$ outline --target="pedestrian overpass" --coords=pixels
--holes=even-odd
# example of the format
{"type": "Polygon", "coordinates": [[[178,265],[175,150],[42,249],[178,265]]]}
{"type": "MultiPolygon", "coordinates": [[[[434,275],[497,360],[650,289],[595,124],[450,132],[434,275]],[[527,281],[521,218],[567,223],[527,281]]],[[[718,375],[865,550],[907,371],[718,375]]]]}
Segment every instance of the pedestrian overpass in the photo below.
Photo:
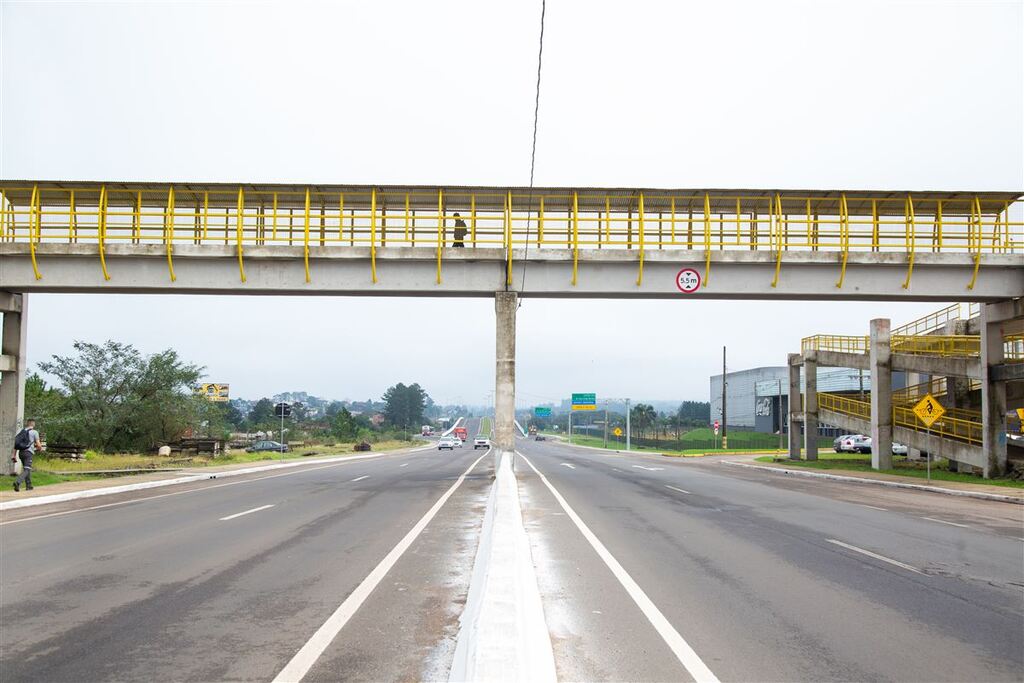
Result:
{"type": "Polygon", "coordinates": [[[28,293],[43,292],[425,296],[494,296],[497,314],[496,442],[500,449],[512,450],[515,314],[517,297],[822,300],[875,300],[1003,302],[1024,296],[1024,194],[1017,192],[856,191],[444,186],[406,186],[44,181],[0,179],[0,310],[5,314],[0,363],[0,448],[6,448],[22,415],[28,293]]]}

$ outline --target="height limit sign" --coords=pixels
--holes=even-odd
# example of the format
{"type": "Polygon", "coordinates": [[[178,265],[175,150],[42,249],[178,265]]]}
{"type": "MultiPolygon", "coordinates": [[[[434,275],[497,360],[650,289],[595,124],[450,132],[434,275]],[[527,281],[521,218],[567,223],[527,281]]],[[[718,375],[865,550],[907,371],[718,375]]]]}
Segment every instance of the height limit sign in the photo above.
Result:
{"type": "Polygon", "coordinates": [[[694,268],[684,268],[678,272],[676,284],[680,291],[687,294],[696,292],[701,287],[702,281],[700,274],[694,268]]]}

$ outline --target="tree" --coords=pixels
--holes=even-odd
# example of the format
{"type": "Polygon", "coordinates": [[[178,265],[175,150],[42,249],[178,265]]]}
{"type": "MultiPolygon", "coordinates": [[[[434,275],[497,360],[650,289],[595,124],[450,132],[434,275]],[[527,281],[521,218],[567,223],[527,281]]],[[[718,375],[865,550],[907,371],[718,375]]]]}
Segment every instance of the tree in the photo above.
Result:
{"type": "Polygon", "coordinates": [[[280,419],[275,417],[274,408],[274,403],[268,398],[260,398],[253,406],[248,415],[248,421],[251,427],[258,429],[270,429],[275,425],[275,421],[280,419]]]}
{"type": "Polygon", "coordinates": [[[386,403],[384,412],[385,418],[389,424],[406,429],[423,421],[423,411],[429,398],[425,391],[418,384],[406,385],[400,383],[390,387],[385,393],[382,400],[386,403]]]}
{"type": "Polygon", "coordinates": [[[75,355],[53,356],[51,360],[40,364],[40,368],[57,379],[66,398],[61,404],[62,414],[56,425],[61,439],[106,451],[145,450],[159,443],[177,439],[196,417],[197,398],[192,390],[202,374],[202,368],[182,361],[176,352],[169,349],[146,358],[131,345],[108,341],[101,345],[75,341],[75,355]]]}
{"type": "Polygon", "coordinates": [[[35,418],[43,429],[47,439],[55,441],[61,441],[61,425],[65,415],[64,404],[67,398],[59,389],[47,386],[46,382],[36,372],[26,377],[25,392],[25,418],[35,418]]]}
{"type": "Polygon", "coordinates": [[[346,408],[341,407],[334,416],[331,425],[331,432],[338,438],[345,441],[355,440],[359,429],[359,425],[351,413],[346,408]]]}
{"type": "Polygon", "coordinates": [[[631,420],[631,429],[635,431],[638,436],[642,438],[647,428],[654,425],[658,415],[652,405],[639,403],[631,408],[630,414],[631,420]]]}

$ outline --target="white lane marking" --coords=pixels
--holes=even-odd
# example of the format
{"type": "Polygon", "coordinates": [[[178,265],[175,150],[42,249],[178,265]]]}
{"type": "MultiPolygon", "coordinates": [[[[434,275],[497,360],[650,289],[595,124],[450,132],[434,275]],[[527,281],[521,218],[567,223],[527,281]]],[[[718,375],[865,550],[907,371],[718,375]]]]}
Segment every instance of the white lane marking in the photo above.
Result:
{"type": "Polygon", "coordinates": [[[274,507],[274,503],[258,507],[231,515],[224,517],[220,518],[219,521],[227,521],[246,515],[263,510],[274,507]]]}
{"type": "Polygon", "coordinates": [[[690,494],[693,495],[689,491],[669,485],[666,485],[666,488],[668,488],[678,492],[686,494],[690,494]]]}
{"type": "Polygon", "coordinates": [[[971,528],[967,525],[953,522],[926,516],[922,516],[922,519],[957,527],[962,528],[971,528]]]}
{"type": "Polygon", "coordinates": [[[293,657],[274,679],[274,683],[295,683],[302,679],[338,634],[403,554],[412,544],[427,525],[481,460],[489,454],[490,448],[476,460],[469,467],[365,578],[293,657]]]}
{"type": "Polygon", "coordinates": [[[912,566],[884,556],[872,552],[843,542],[833,539],[826,539],[828,542],[885,562],[893,565],[923,575],[922,571],[912,566]]]}
{"type": "MultiPolygon", "coordinates": [[[[179,491],[99,505],[13,520],[5,521],[0,521],[0,526],[41,519],[101,509],[173,496],[199,492],[230,486],[286,476],[345,465],[352,464],[352,461],[343,461],[326,465],[293,470],[282,473],[212,485],[183,491],[179,491]]],[[[207,479],[196,480],[200,482],[208,481],[207,479]]]]}
{"type": "Polygon", "coordinates": [[[863,507],[881,511],[888,511],[888,509],[876,506],[864,504],[854,504],[863,507]]]}
{"type": "Polygon", "coordinates": [[[366,479],[370,477],[368,475],[364,475],[359,477],[349,480],[352,482],[358,482],[366,479]]]}
{"type": "Polygon", "coordinates": [[[659,471],[663,469],[664,468],[656,467],[649,467],[638,465],[632,465],[633,468],[646,470],[649,471],[659,471]]]}
{"type": "Polygon", "coordinates": [[[673,652],[677,658],[695,681],[702,682],[717,683],[718,679],[641,588],[547,479],[533,464],[527,457],[517,451],[518,455],[533,469],[586,539],[673,652]]]}
{"type": "Polygon", "coordinates": [[[567,463],[561,463],[561,467],[562,466],[572,469],[575,469],[575,466],[571,464],[567,463]]]}
{"type": "Polygon", "coordinates": [[[409,466],[408,465],[409,463],[403,463],[398,466],[403,467],[409,466]]]}

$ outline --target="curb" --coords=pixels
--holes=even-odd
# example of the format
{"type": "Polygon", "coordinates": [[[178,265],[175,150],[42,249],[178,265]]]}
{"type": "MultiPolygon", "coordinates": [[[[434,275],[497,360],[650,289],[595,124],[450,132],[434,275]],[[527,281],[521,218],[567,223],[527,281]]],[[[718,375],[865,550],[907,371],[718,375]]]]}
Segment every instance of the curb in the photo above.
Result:
{"type": "Polygon", "coordinates": [[[827,473],[750,464],[731,461],[723,461],[719,464],[743,467],[765,471],[815,478],[820,478],[852,483],[861,483],[908,489],[965,497],[1024,505],[1024,497],[1019,497],[989,493],[945,488],[926,485],[858,477],[835,475],[827,473]]]}
{"type": "MultiPolygon", "coordinates": [[[[359,455],[337,456],[314,460],[300,460],[219,472],[201,473],[165,480],[99,488],[4,502],[0,504],[0,511],[9,510],[121,493],[196,482],[208,479],[225,478],[273,470],[297,467],[306,465],[375,458],[406,451],[402,450],[359,455]]],[[[409,449],[409,453],[424,450],[433,446],[426,446],[409,449]]]]}

